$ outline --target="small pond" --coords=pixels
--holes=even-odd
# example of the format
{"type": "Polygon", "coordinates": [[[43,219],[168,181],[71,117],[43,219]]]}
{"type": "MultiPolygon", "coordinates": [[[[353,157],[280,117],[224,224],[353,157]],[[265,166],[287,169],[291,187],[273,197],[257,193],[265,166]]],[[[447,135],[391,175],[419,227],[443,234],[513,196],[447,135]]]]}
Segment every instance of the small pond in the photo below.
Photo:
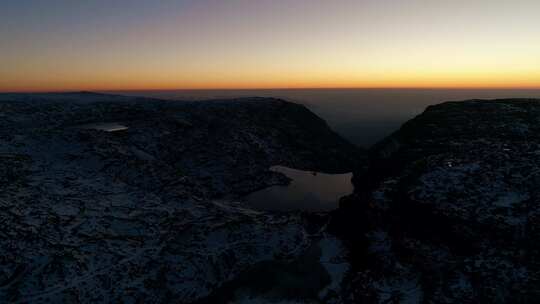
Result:
{"type": "Polygon", "coordinates": [[[273,166],[270,170],[282,173],[293,180],[288,186],[274,186],[249,194],[246,198],[247,203],[254,208],[264,210],[271,210],[290,211],[295,210],[318,211],[327,211],[337,209],[340,198],[353,192],[353,186],[351,182],[352,173],[340,174],[328,174],[309,171],[305,171],[293,169],[281,166],[273,166]]]}
{"type": "Polygon", "coordinates": [[[128,127],[119,123],[115,122],[99,122],[101,123],[96,123],[88,124],[80,126],[80,128],[86,129],[99,130],[99,131],[112,132],[124,131],[128,129],[128,127]]]}

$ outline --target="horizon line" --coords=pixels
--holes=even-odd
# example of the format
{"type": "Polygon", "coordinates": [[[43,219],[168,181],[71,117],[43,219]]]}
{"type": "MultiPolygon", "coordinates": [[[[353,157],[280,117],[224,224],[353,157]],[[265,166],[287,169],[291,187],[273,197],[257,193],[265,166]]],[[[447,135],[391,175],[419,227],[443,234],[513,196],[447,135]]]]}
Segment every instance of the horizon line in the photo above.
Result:
{"type": "Polygon", "coordinates": [[[103,89],[99,88],[93,89],[75,89],[43,90],[39,89],[8,90],[4,91],[0,89],[0,94],[42,93],[70,93],[91,92],[95,93],[118,92],[148,92],[171,91],[261,91],[265,90],[269,91],[276,90],[356,90],[540,90],[540,86],[521,86],[517,87],[511,86],[506,87],[504,86],[449,86],[428,86],[424,87],[420,86],[418,87],[261,87],[251,88],[247,87],[229,88],[221,88],[217,87],[213,88],[166,88],[144,89],[125,88],[103,89]]]}

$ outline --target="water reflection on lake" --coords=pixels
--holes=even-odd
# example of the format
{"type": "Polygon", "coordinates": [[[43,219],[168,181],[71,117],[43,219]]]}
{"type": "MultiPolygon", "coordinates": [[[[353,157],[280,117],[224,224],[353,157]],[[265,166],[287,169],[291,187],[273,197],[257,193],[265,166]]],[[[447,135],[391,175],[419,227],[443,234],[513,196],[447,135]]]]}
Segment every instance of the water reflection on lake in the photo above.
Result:
{"type": "Polygon", "coordinates": [[[353,192],[353,186],[351,182],[352,173],[340,174],[329,174],[298,170],[280,166],[274,166],[269,170],[280,172],[293,180],[288,186],[274,186],[252,193],[246,197],[247,203],[254,208],[264,210],[276,210],[287,211],[294,210],[325,211],[337,209],[340,198],[353,192]]]}

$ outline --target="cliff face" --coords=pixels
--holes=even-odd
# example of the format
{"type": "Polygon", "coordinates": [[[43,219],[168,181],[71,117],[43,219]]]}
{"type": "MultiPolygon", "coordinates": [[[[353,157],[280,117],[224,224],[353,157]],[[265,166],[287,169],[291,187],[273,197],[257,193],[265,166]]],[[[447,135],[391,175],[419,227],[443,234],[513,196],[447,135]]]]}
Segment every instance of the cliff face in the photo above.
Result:
{"type": "Polygon", "coordinates": [[[540,271],[539,259],[540,221],[540,100],[508,100],[486,101],[473,100],[462,102],[450,102],[430,107],[422,114],[407,123],[397,132],[372,149],[368,169],[356,172],[355,180],[356,193],[343,199],[334,228],[352,243],[355,269],[349,278],[348,292],[350,299],[381,303],[390,300],[407,302],[460,303],[531,303],[539,301],[540,271]]]}
{"type": "Polygon", "coordinates": [[[235,202],[243,194],[270,185],[288,183],[284,176],[267,171],[272,164],[329,172],[340,172],[352,167],[358,158],[356,149],[331,131],[324,122],[302,106],[273,99],[251,99],[189,103],[80,93],[76,94],[10,95],[0,96],[0,272],[0,300],[11,302],[123,302],[151,300],[157,302],[175,301],[186,303],[207,296],[227,282],[264,261],[273,260],[279,263],[292,263],[316,248],[318,255],[309,254],[311,262],[319,266],[320,278],[334,277],[339,282],[315,284],[318,298],[333,294],[339,285],[340,274],[332,270],[347,265],[338,255],[342,253],[340,242],[331,236],[321,234],[299,214],[276,214],[255,211],[235,202]]]}

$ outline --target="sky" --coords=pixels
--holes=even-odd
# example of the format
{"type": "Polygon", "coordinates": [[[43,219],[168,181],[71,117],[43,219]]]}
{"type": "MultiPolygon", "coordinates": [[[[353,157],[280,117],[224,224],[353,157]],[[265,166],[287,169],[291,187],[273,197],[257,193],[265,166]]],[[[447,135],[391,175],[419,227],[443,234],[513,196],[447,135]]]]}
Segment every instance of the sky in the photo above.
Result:
{"type": "Polygon", "coordinates": [[[62,0],[2,0],[0,7],[0,91],[141,90],[159,89],[312,88],[384,88],[425,87],[540,88],[540,1],[536,0],[399,0],[92,0],[84,1],[62,0]]]}

